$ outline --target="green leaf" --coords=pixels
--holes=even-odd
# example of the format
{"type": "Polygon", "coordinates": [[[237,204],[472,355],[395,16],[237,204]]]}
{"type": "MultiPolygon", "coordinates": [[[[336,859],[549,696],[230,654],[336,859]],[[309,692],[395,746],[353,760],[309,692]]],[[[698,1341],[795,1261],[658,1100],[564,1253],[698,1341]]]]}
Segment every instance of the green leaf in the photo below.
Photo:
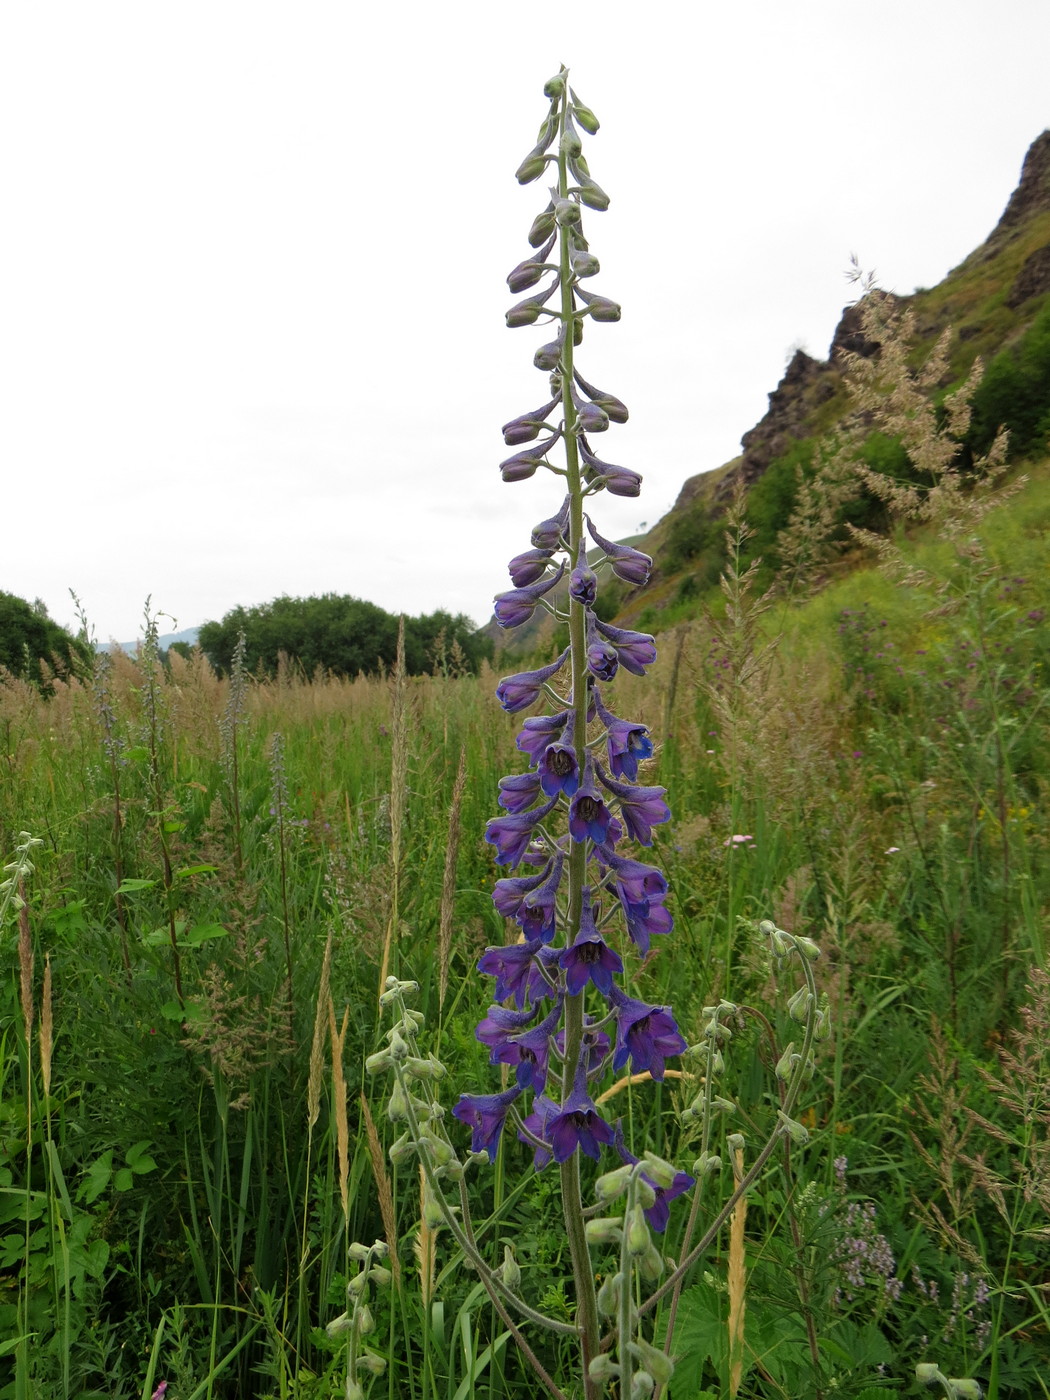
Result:
{"type": "Polygon", "coordinates": [[[108,1186],[113,1174],[112,1160],[114,1152],[110,1148],[91,1164],[85,1174],[85,1180],[77,1192],[78,1198],[88,1204],[93,1203],[108,1186]]]}
{"type": "Polygon", "coordinates": [[[149,758],[149,749],[143,746],[133,746],[123,751],[123,757],[128,761],[138,763],[148,762],[149,758]]]}
{"type": "Polygon", "coordinates": [[[217,867],[210,864],[199,864],[180,868],[174,872],[176,878],[186,878],[200,874],[216,872],[217,867]]]}
{"type": "Polygon", "coordinates": [[[153,888],[157,882],[153,879],[143,879],[129,878],[121,881],[120,885],[116,888],[116,893],[122,894],[143,891],[153,888]]]}
{"type": "Polygon", "coordinates": [[[117,1170],[114,1177],[114,1187],[119,1192],[126,1192],[132,1187],[134,1180],[134,1176],[132,1170],[126,1167],[117,1170]]]}
{"type": "Polygon", "coordinates": [[[186,1008],[176,1000],[172,1000],[163,1004],[160,1009],[161,1016],[165,1019],[170,1021],[181,1022],[188,1019],[186,1008]]]}
{"type": "Polygon", "coordinates": [[[203,924],[192,927],[180,941],[181,946],[195,947],[204,942],[228,936],[228,930],[220,924],[203,924]]]}
{"type": "Polygon", "coordinates": [[[149,1155],[146,1149],[152,1145],[149,1139],[136,1142],[126,1153],[125,1160],[131,1171],[137,1174],[144,1174],[156,1169],[156,1163],[153,1157],[149,1155]]]}

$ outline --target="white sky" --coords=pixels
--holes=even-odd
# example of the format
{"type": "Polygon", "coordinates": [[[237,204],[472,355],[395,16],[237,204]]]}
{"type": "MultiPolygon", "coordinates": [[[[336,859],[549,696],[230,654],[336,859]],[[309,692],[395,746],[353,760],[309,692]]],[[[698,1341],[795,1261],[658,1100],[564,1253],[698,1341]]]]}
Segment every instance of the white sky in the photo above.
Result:
{"type": "Polygon", "coordinates": [[[546,193],[512,179],[546,109],[541,84],[563,61],[603,128],[584,148],[612,208],[584,220],[603,273],[589,285],[624,305],[620,324],[589,327],[579,360],[584,376],[628,402],[632,421],[599,439],[601,456],[644,473],[640,499],[595,503],[598,527],[615,538],[665,514],[686,477],[727,461],[766,406],[794,342],[823,357],[849,293],[842,275],[852,251],[898,292],[936,283],[991,231],[1016,183],[1027,146],[1050,122],[1050,3],[1035,0],[742,0],[729,4],[589,0],[513,6],[497,0],[418,4],[9,0],[0,7],[0,459],[4,478],[0,589],[44,601],[58,621],[73,623],[69,587],[79,593],[101,639],[136,637],[146,594],[182,628],[282,594],[350,593],[411,614],[443,606],[483,622],[533,524],[561,503],[548,473],[513,487],[500,482],[501,424],[547,397],[531,354],[549,331],[505,328],[506,272],[528,253],[526,232],[546,193]]]}

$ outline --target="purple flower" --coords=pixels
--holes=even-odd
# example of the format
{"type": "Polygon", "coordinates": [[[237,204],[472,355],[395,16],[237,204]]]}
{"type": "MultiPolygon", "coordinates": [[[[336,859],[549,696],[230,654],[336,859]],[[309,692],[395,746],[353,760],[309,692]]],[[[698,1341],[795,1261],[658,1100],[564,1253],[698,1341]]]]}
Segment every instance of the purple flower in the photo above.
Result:
{"type": "Polygon", "coordinates": [[[546,880],[526,894],[515,916],[527,940],[538,939],[545,945],[551,943],[556,930],[556,898],[562,875],[564,856],[559,851],[545,870],[546,880]]]}
{"type": "Polygon", "coordinates": [[[497,687],[496,694],[500,704],[507,713],[516,713],[534,703],[546,682],[562,667],[570,652],[567,647],[556,660],[548,665],[533,671],[520,673],[502,679],[497,687]]]}
{"type": "Polygon", "coordinates": [[[522,1031],[534,1021],[538,1012],[535,1007],[516,1011],[494,1004],[489,1009],[487,1014],[476,1027],[475,1038],[490,1049],[490,1064],[498,1063],[496,1052],[504,1046],[512,1035],[522,1031]]]}
{"type": "Polygon", "coordinates": [[[521,1087],[516,1086],[499,1094],[475,1096],[462,1096],[453,1109],[453,1115],[472,1129],[472,1152],[486,1151],[493,1162],[509,1106],[521,1095],[521,1087]]]}
{"type": "Polygon", "coordinates": [[[635,904],[664,899],[668,889],[666,877],[660,869],[635,860],[618,856],[607,846],[599,849],[598,856],[602,863],[613,871],[618,895],[623,900],[635,904]]]}
{"type": "Polygon", "coordinates": [[[563,741],[554,741],[543,750],[538,763],[538,776],[534,779],[549,798],[563,792],[569,798],[577,791],[579,784],[579,767],[575,750],[571,745],[563,741]]]}
{"type": "Polygon", "coordinates": [[[544,805],[531,811],[492,819],[486,826],[485,841],[497,847],[496,861],[501,864],[517,865],[522,859],[537,824],[547,816],[557,801],[556,796],[544,805]]]}
{"type": "Polygon", "coordinates": [[[509,562],[508,568],[513,584],[519,588],[533,584],[543,577],[553,553],[551,550],[532,549],[516,556],[509,562]]]}
{"type": "Polygon", "coordinates": [[[594,543],[603,550],[614,574],[625,582],[637,585],[644,585],[649,581],[652,565],[652,558],[628,546],[620,545],[609,541],[599,534],[589,517],[585,517],[588,530],[594,543]]]}
{"type": "Polygon", "coordinates": [[[599,681],[608,682],[614,678],[619,664],[619,654],[615,646],[601,636],[598,630],[599,625],[593,612],[588,612],[587,618],[586,649],[586,656],[588,668],[599,681]]]}
{"type": "Polygon", "coordinates": [[[494,996],[500,1002],[512,997],[520,1008],[550,994],[550,986],[540,966],[534,959],[541,946],[539,939],[525,943],[519,943],[504,947],[488,947],[477,963],[478,971],[495,978],[494,996]]]}
{"type": "Polygon", "coordinates": [[[531,1030],[517,1033],[492,1053],[492,1063],[505,1063],[516,1067],[516,1081],[520,1088],[530,1088],[537,1093],[541,1093],[545,1085],[550,1053],[550,1041],[561,1018],[562,1008],[560,997],[546,1018],[531,1030]]]}
{"type": "Polygon", "coordinates": [[[546,404],[503,425],[502,432],[506,445],[514,446],[534,440],[540,431],[547,426],[545,421],[559,402],[559,397],[554,397],[546,404]]]}
{"type": "Polygon", "coordinates": [[[578,432],[600,432],[608,429],[610,421],[609,416],[601,406],[594,403],[582,402],[576,398],[577,409],[576,426],[578,432]]]}
{"type": "Polygon", "coordinates": [[[594,387],[585,381],[578,371],[574,370],[574,380],[593,403],[599,404],[607,414],[611,421],[620,424],[627,423],[629,415],[626,406],[617,398],[611,394],[594,387]]]}
{"type": "Polygon", "coordinates": [[[595,706],[597,715],[606,727],[607,737],[607,749],[611,770],[614,776],[627,778],[631,782],[636,781],[639,762],[652,756],[653,746],[647,726],[620,719],[610,713],[602,704],[599,697],[595,694],[595,706]]]}
{"type": "Polygon", "coordinates": [[[529,587],[514,589],[502,594],[496,595],[494,608],[495,618],[500,627],[507,628],[519,626],[530,619],[541,598],[559,582],[564,573],[565,567],[564,562],[553,577],[529,587]]]}
{"type": "Polygon", "coordinates": [[[526,895],[544,883],[550,873],[551,865],[550,861],[537,875],[521,877],[508,877],[498,880],[494,886],[492,894],[493,903],[498,911],[506,917],[516,917],[526,895]]]}
{"type": "Polygon", "coordinates": [[[604,787],[619,799],[621,815],[630,837],[643,845],[650,846],[652,842],[652,826],[668,821],[671,815],[669,808],[663,799],[667,790],[661,787],[634,786],[617,782],[607,776],[600,766],[596,765],[599,779],[604,787]]]}
{"type": "Polygon", "coordinates": [[[566,975],[566,987],[570,995],[578,995],[589,980],[605,995],[609,994],[612,984],[612,974],[623,972],[623,962],[619,955],[605,943],[595,925],[589,886],[582,890],[582,904],[579,930],[573,944],[561,953],[559,962],[566,975]]]}
{"type": "Polygon", "coordinates": [[[558,1106],[544,1095],[538,1095],[533,1102],[533,1110],[522,1122],[522,1128],[517,1135],[519,1139],[534,1148],[534,1169],[540,1171],[552,1160],[552,1152],[546,1144],[546,1129],[548,1121],[559,1112],[558,1106]]]}
{"type": "Polygon", "coordinates": [[[662,1080],[664,1073],[664,1061],[669,1057],[681,1054],[687,1047],[687,1043],[680,1033],[669,1007],[651,1005],[629,997],[614,984],[606,999],[616,1008],[617,1038],[613,1062],[614,1069],[621,1069],[630,1056],[634,1073],[648,1072],[654,1080],[662,1080]]]}
{"type": "Polygon", "coordinates": [[[648,954],[650,945],[650,936],[666,934],[673,930],[673,918],[669,911],[660,903],[654,900],[635,904],[625,901],[621,895],[621,904],[624,911],[629,936],[643,958],[648,954]]]}
{"type": "Polygon", "coordinates": [[[589,485],[601,484],[613,495],[624,497],[635,497],[640,494],[641,476],[632,470],[601,461],[589,449],[582,435],[579,440],[580,455],[584,464],[584,475],[589,485]]]}
{"type": "Polygon", "coordinates": [[[602,798],[594,779],[592,763],[589,754],[585,761],[584,777],[570,804],[569,829],[572,840],[579,842],[589,839],[599,845],[608,839],[611,815],[602,798]]]}
{"type": "MultiPolygon", "coordinates": [[[[651,1228],[658,1233],[664,1233],[669,1220],[669,1202],[695,1186],[695,1178],[683,1172],[676,1173],[671,1186],[667,1188],[660,1187],[643,1170],[642,1177],[653,1188],[656,1198],[653,1206],[645,1209],[644,1214],[651,1228]]],[[[634,1165],[640,1160],[628,1150],[625,1144],[621,1121],[619,1119],[615,1129],[613,1146],[623,1162],[634,1165]]]]}
{"type": "Polygon", "coordinates": [[[570,497],[566,496],[561,509],[557,515],[541,522],[532,530],[531,544],[537,548],[555,550],[563,545],[565,536],[569,529],[570,497]]]}
{"type": "Polygon", "coordinates": [[[597,576],[587,562],[585,543],[581,537],[578,549],[576,563],[570,575],[569,593],[573,599],[589,609],[595,602],[597,591],[597,576]]]}
{"type": "Polygon", "coordinates": [[[567,709],[556,714],[526,718],[516,741],[517,748],[530,756],[531,766],[537,766],[544,749],[552,743],[558,741],[573,712],[567,709]]]}
{"type": "Polygon", "coordinates": [[[650,635],[617,628],[597,620],[595,624],[598,633],[615,647],[619,662],[629,671],[638,676],[643,676],[646,668],[654,662],[657,654],[654,638],[650,635]]]}
{"type": "Polygon", "coordinates": [[[511,813],[520,813],[528,810],[540,795],[540,780],[537,774],[530,772],[523,774],[509,776],[499,779],[499,804],[511,813]]]}
{"type": "Polygon", "coordinates": [[[586,1070],[581,1061],[573,1090],[559,1110],[547,1116],[542,1136],[550,1146],[553,1157],[561,1165],[578,1149],[596,1161],[600,1159],[601,1145],[610,1145],[613,1140],[613,1129],[598,1113],[586,1089],[586,1070]]]}
{"type": "Polygon", "coordinates": [[[558,440],[560,433],[556,433],[533,446],[504,460],[499,464],[503,481],[510,483],[530,478],[544,462],[545,456],[558,440]]]}

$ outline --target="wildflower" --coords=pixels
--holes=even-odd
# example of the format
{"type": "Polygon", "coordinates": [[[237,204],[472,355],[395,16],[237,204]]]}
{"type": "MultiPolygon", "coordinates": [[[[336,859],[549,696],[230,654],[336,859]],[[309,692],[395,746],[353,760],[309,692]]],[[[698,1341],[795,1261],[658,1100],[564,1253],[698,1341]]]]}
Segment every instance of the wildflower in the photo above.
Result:
{"type": "Polygon", "coordinates": [[[499,804],[511,813],[519,813],[529,809],[539,796],[540,788],[540,777],[534,773],[528,773],[503,777],[499,783],[499,804]]]}
{"type": "Polygon", "coordinates": [[[581,538],[578,548],[576,564],[570,576],[569,593],[572,598],[586,607],[593,607],[597,591],[597,576],[587,562],[585,543],[581,538]]]}
{"type": "Polygon", "coordinates": [[[605,943],[595,925],[590,888],[586,886],[582,892],[582,903],[579,931],[572,945],[560,954],[559,962],[566,975],[566,987],[570,995],[578,995],[589,980],[607,997],[612,987],[612,974],[623,972],[623,962],[619,955],[605,943]]]}
{"type": "Polygon", "coordinates": [[[579,788],[579,766],[574,748],[568,743],[556,741],[545,747],[537,765],[538,774],[535,780],[549,798],[561,793],[570,798],[579,788]]]}
{"type": "Polygon", "coordinates": [[[565,662],[569,654],[567,647],[556,660],[548,665],[533,671],[520,673],[501,679],[496,692],[500,705],[509,713],[516,713],[534,703],[545,685],[557,672],[565,662]]]}
{"type": "Polygon", "coordinates": [[[531,549],[516,556],[508,562],[508,570],[515,587],[526,587],[538,581],[546,573],[549,562],[553,554],[552,550],[531,549]]]}
{"type": "MultiPolygon", "coordinates": [[[[695,1183],[695,1178],[684,1172],[676,1172],[672,1184],[666,1187],[660,1187],[643,1169],[642,1178],[652,1187],[656,1198],[654,1204],[643,1211],[650,1228],[660,1234],[666,1230],[670,1214],[669,1203],[692,1188],[695,1183]]],[[[622,1120],[618,1120],[614,1132],[613,1146],[623,1162],[632,1165],[638,1165],[639,1159],[627,1149],[622,1128],[622,1120]]]]}
{"type": "Polygon", "coordinates": [[[546,404],[503,425],[502,432],[506,445],[513,446],[535,439],[543,428],[547,426],[546,420],[558,404],[559,400],[556,395],[546,404]]]}
{"type": "Polygon", "coordinates": [[[632,782],[636,781],[639,762],[652,756],[653,746],[647,726],[619,719],[607,710],[595,693],[595,708],[598,717],[606,727],[607,752],[612,773],[616,777],[622,777],[632,782]]]}
{"type": "Polygon", "coordinates": [[[534,547],[556,549],[562,546],[569,527],[570,497],[566,496],[560,511],[557,515],[541,522],[532,529],[531,542],[534,547]]]}
{"type": "Polygon", "coordinates": [[[600,621],[596,621],[596,631],[615,647],[619,662],[629,671],[638,676],[644,675],[644,669],[656,660],[656,651],[655,642],[652,636],[614,627],[600,621]]]}
{"type": "Polygon", "coordinates": [[[452,1111],[454,1116],[472,1129],[472,1152],[486,1151],[491,1161],[494,1161],[505,1119],[510,1106],[522,1093],[521,1087],[515,1086],[499,1094],[474,1096],[463,1095],[452,1111]]]}
{"type": "Polygon", "coordinates": [[[662,1080],[664,1073],[664,1061],[672,1056],[681,1054],[688,1046],[679,1031],[669,1007],[651,1005],[629,997],[613,984],[607,999],[615,1009],[617,1022],[617,1039],[613,1062],[614,1069],[621,1069],[630,1057],[635,1074],[648,1071],[653,1079],[662,1080]]]}
{"type": "Polygon", "coordinates": [[[609,682],[614,678],[619,665],[619,656],[616,647],[599,634],[597,620],[593,613],[589,613],[587,622],[586,651],[587,665],[592,674],[600,681],[609,682]]]}
{"type": "Polygon", "coordinates": [[[486,826],[485,841],[497,847],[497,863],[515,865],[519,864],[531,839],[535,827],[550,813],[558,799],[554,797],[543,806],[530,811],[493,819],[486,826]]]}
{"type": "Polygon", "coordinates": [[[652,826],[668,821],[671,815],[669,807],[663,800],[666,790],[661,787],[632,786],[620,783],[610,778],[599,765],[595,765],[599,780],[605,788],[619,799],[620,814],[631,838],[646,846],[652,845],[652,826]]]}
{"type": "Polygon", "coordinates": [[[592,761],[588,755],[585,762],[584,776],[570,804],[569,831],[573,841],[580,842],[589,839],[600,845],[608,839],[611,815],[602,798],[594,779],[592,761]]]}
{"type": "Polygon", "coordinates": [[[539,938],[501,948],[489,947],[478,961],[477,967],[479,971],[495,978],[494,996],[501,1002],[512,997],[519,1008],[549,994],[550,985],[535,955],[540,951],[541,943],[539,938]]]}
{"type": "Polygon", "coordinates": [[[494,609],[495,619],[502,628],[516,627],[529,620],[545,594],[549,592],[560,580],[564,572],[565,567],[563,563],[551,578],[525,588],[517,588],[496,596],[494,609]]]}
{"type": "Polygon", "coordinates": [[[598,1113],[586,1089],[586,1073],[582,1065],[572,1091],[560,1109],[546,1117],[541,1135],[549,1145],[554,1159],[560,1164],[568,1159],[578,1149],[596,1161],[600,1159],[601,1145],[612,1145],[613,1130],[598,1113]]]}
{"type": "Polygon", "coordinates": [[[532,766],[537,766],[545,748],[560,738],[571,716],[571,710],[564,710],[556,714],[526,718],[516,741],[516,748],[529,755],[532,766]]]}
{"type": "Polygon", "coordinates": [[[754,845],[754,838],[748,834],[735,834],[723,840],[723,847],[730,848],[748,847],[754,845]]]}

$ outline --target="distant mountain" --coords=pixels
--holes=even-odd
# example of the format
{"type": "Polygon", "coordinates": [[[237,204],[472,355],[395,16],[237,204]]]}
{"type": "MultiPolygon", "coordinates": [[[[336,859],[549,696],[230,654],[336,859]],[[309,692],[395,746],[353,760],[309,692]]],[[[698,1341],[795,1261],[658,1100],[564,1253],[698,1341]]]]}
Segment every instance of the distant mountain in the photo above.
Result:
{"type": "MultiPolygon", "coordinates": [[[[200,626],[193,626],[174,633],[159,635],[158,640],[158,646],[163,651],[167,650],[172,644],[178,642],[185,643],[192,647],[197,645],[200,626]]],[[[140,648],[142,638],[129,642],[114,642],[96,643],[95,650],[102,652],[109,652],[115,649],[134,655],[140,648]]]]}

